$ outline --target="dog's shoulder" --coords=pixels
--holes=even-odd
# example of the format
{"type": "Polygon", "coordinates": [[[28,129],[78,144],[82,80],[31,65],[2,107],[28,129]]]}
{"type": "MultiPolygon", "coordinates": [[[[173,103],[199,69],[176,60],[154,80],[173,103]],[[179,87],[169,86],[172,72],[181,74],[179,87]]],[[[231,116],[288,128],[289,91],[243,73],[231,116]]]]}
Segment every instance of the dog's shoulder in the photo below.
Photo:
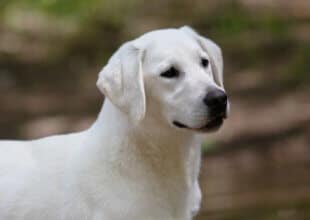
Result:
{"type": "Polygon", "coordinates": [[[62,166],[64,162],[68,160],[68,157],[73,148],[78,147],[79,144],[81,144],[81,134],[75,133],[76,134],[60,135],[52,136],[34,140],[28,141],[14,141],[8,140],[4,141],[0,141],[0,178],[7,175],[11,176],[19,174],[25,172],[34,172],[39,169],[45,169],[46,167],[46,172],[52,171],[52,170],[62,166]]]}

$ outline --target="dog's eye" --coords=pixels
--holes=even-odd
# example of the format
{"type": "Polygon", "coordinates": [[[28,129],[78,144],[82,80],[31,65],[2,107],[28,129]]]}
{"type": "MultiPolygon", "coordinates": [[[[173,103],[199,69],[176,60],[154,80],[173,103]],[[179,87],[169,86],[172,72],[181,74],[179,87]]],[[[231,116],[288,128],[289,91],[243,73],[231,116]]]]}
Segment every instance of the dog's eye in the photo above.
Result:
{"type": "Polygon", "coordinates": [[[179,76],[179,72],[176,68],[172,67],[170,68],[166,71],[160,74],[161,78],[162,77],[170,78],[177,77],[179,76]]]}
{"type": "Polygon", "coordinates": [[[201,61],[201,65],[205,68],[207,68],[209,64],[209,60],[205,58],[202,58],[201,61]]]}

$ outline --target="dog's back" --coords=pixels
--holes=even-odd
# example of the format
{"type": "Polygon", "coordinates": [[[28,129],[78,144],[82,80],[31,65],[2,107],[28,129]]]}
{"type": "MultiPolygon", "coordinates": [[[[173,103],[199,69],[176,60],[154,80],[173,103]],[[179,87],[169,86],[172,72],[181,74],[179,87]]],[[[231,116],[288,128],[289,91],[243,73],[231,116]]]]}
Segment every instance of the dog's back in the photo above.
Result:
{"type": "Polygon", "coordinates": [[[49,219],[59,219],[57,213],[61,207],[61,203],[64,190],[64,174],[70,154],[72,148],[78,147],[74,137],[79,134],[72,134],[68,135],[55,136],[32,141],[0,141],[0,219],[46,219],[47,215],[49,219]]]}

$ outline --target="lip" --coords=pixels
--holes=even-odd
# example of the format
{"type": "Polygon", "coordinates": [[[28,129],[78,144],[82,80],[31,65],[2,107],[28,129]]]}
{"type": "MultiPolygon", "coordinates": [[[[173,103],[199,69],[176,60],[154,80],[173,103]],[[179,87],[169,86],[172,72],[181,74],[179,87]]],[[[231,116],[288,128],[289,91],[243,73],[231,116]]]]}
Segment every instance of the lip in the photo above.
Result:
{"type": "Polygon", "coordinates": [[[203,132],[214,131],[220,128],[224,121],[224,120],[226,117],[222,115],[223,116],[218,116],[213,118],[207,122],[207,124],[201,127],[197,128],[193,128],[186,125],[177,121],[173,121],[173,124],[177,127],[185,129],[195,130],[196,131],[203,132]]]}
{"type": "Polygon", "coordinates": [[[194,129],[196,130],[201,131],[209,131],[216,130],[223,124],[224,120],[224,118],[222,117],[217,117],[211,120],[204,126],[198,129],[194,129]]]}

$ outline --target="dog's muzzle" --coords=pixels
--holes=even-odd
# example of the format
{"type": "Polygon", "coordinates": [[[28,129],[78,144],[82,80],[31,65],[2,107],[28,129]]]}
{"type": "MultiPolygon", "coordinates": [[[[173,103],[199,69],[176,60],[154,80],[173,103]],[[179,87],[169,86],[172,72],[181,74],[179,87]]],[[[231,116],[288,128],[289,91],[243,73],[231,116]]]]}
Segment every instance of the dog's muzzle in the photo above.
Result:
{"type": "Polygon", "coordinates": [[[214,131],[221,127],[225,118],[227,118],[227,105],[228,99],[226,93],[221,90],[217,89],[209,92],[208,93],[203,100],[203,102],[206,106],[208,109],[208,117],[209,119],[205,125],[201,127],[197,128],[192,128],[182,123],[177,121],[173,121],[173,124],[177,127],[181,128],[185,128],[202,132],[214,131]]]}

